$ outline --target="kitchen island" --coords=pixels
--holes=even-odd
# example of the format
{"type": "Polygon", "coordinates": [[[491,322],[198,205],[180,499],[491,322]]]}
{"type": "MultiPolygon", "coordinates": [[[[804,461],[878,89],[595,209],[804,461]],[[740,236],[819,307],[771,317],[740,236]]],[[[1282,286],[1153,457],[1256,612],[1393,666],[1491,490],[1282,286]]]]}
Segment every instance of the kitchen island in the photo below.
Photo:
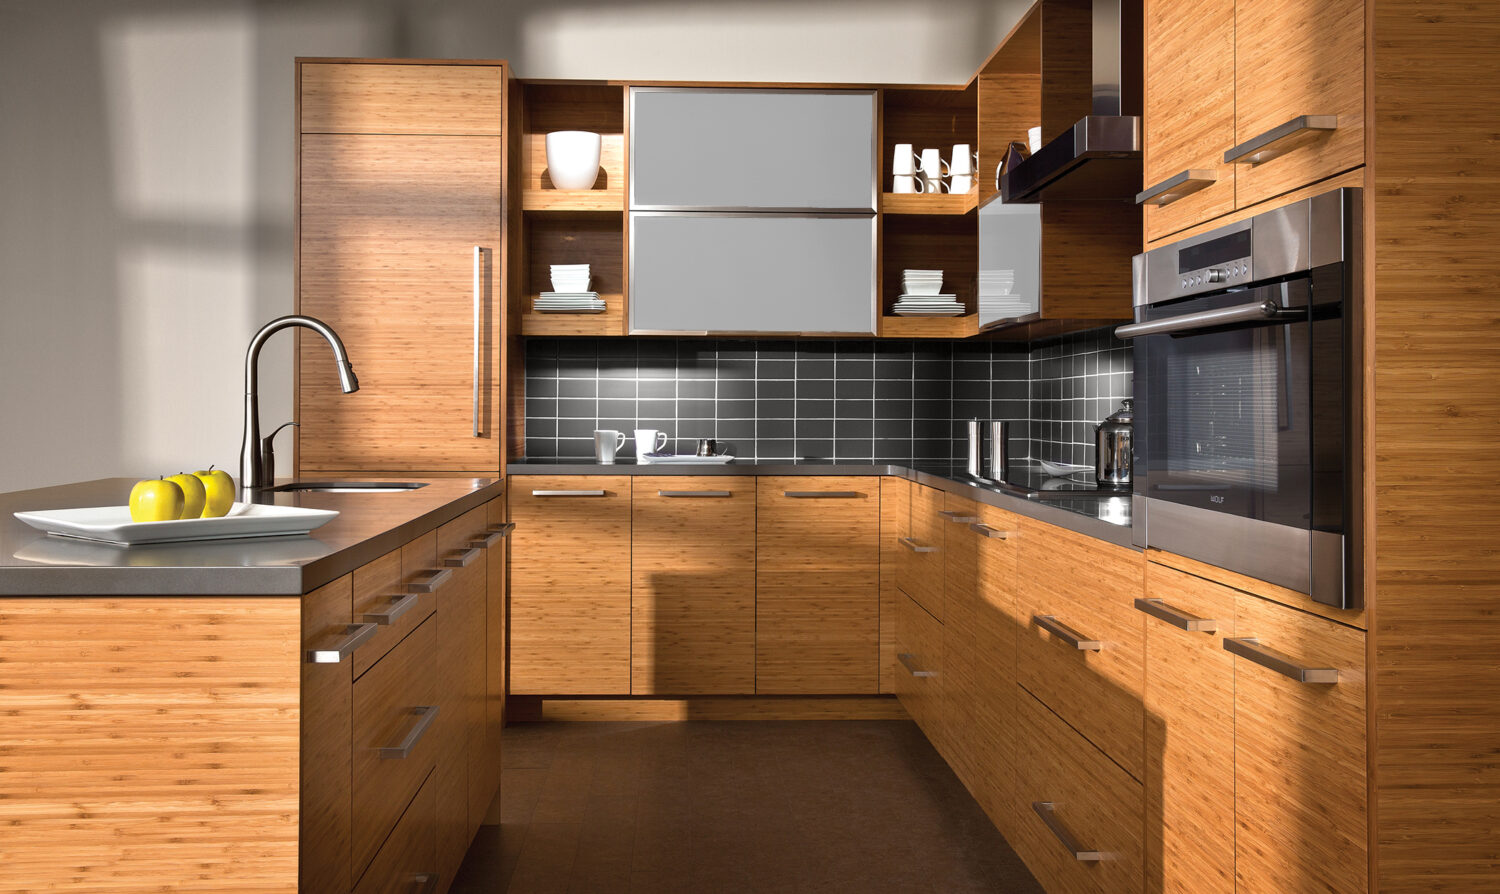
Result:
{"type": "Polygon", "coordinates": [[[12,518],[13,511],[124,504],[132,481],[115,478],[0,496],[0,711],[7,719],[0,750],[0,890],[385,891],[423,883],[445,890],[497,789],[504,685],[505,524],[502,480],[441,477],[397,493],[276,493],[275,503],[339,510],[339,517],[308,535],[122,548],[43,535],[12,518]]]}

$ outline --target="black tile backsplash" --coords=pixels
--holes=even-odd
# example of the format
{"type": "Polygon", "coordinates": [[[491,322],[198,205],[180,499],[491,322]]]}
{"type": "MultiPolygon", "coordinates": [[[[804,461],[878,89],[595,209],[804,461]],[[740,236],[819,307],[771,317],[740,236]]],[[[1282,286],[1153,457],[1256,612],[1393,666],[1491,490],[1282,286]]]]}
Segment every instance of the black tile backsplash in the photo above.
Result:
{"type": "MultiPolygon", "coordinates": [[[[964,419],[1008,419],[1027,443],[1012,443],[1012,454],[1069,462],[1092,462],[1092,426],[1130,393],[1130,354],[1106,329],[1032,345],[1000,342],[577,339],[535,338],[526,341],[526,453],[536,460],[592,456],[593,429],[660,428],[675,438],[668,449],[689,453],[698,438],[711,437],[727,444],[737,456],[758,459],[819,458],[856,462],[949,460],[963,456],[964,419]]],[[[635,444],[628,439],[621,455],[635,456],[635,444]]]]}

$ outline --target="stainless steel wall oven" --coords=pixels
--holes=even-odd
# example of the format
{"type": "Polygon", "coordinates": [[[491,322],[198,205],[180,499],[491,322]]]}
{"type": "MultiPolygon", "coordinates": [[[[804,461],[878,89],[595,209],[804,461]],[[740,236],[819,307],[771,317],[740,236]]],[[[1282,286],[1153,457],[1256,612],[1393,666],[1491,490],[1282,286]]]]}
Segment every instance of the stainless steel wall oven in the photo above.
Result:
{"type": "Polygon", "coordinates": [[[1361,606],[1353,531],[1357,518],[1357,357],[1352,296],[1359,295],[1360,190],[1340,188],[1137,256],[1134,260],[1135,322],[1116,331],[1120,337],[1133,339],[1136,401],[1134,543],[1177,553],[1309,594],[1316,601],[1348,609],[1361,606]]]}

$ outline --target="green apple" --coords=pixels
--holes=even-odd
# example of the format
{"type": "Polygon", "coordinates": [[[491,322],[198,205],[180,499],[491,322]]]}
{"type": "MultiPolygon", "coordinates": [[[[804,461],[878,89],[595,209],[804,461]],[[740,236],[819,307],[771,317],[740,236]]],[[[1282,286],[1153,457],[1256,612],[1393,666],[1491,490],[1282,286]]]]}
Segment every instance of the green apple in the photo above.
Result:
{"type": "Polygon", "coordinates": [[[148,479],[137,482],[132,488],[129,499],[129,506],[133,522],[148,522],[176,520],[181,517],[185,500],[182,489],[175,482],[162,479],[148,479]]]}
{"type": "Polygon", "coordinates": [[[235,497],[235,486],[232,477],[224,470],[215,470],[211,465],[209,470],[193,472],[194,476],[201,481],[205,490],[205,503],[200,517],[208,518],[225,516],[233,505],[235,497]]]}
{"type": "Polygon", "coordinates": [[[184,504],[179,519],[197,519],[201,517],[205,508],[206,490],[203,481],[196,476],[185,473],[179,473],[165,479],[178,485],[182,490],[184,497],[184,504]]]}

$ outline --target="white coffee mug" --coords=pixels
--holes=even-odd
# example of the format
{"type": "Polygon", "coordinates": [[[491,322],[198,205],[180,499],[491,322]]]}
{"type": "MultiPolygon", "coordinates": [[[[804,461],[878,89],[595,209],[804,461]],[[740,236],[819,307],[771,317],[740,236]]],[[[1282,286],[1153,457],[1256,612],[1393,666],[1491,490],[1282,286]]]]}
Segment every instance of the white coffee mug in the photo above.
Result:
{"type": "Polygon", "coordinates": [[[624,444],[625,436],[622,432],[615,430],[595,430],[593,433],[594,437],[596,462],[603,464],[613,464],[616,460],[617,451],[624,444]]]}
{"type": "Polygon", "coordinates": [[[911,174],[899,175],[894,175],[893,182],[892,192],[896,194],[910,194],[918,192],[920,187],[919,180],[920,179],[911,174]]]}
{"type": "Polygon", "coordinates": [[[896,144],[893,155],[891,172],[895,175],[911,175],[915,173],[915,155],[912,144],[896,144]]]}
{"type": "Polygon", "coordinates": [[[968,144],[954,144],[950,164],[950,173],[955,177],[973,174],[977,166],[977,161],[968,144]]]}
{"type": "Polygon", "coordinates": [[[916,178],[917,182],[918,191],[927,194],[938,194],[950,191],[948,184],[940,177],[930,178],[924,175],[916,178]]]}
{"type": "Polygon", "coordinates": [[[949,183],[949,191],[956,194],[964,194],[969,192],[973,187],[974,179],[971,174],[954,174],[949,183]]]}
{"type": "Polygon", "coordinates": [[[1040,150],[1042,144],[1041,135],[1041,126],[1036,126],[1028,129],[1028,141],[1029,149],[1033,154],[1040,150]]]}
{"type": "Polygon", "coordinates": [[[921,151],[919,171],[928,181],[941,180],[948,172],[948,163],[941,158],[939,149],[934,148],[928,148],[921,151]]]}
{"type": "Polygon", "coordinates": [[[636,447],[637,457],[650,453],[658,453],[664,449],[668,440],[668,436],[664,431],[649,429],[637,429],[633,431],[636,447]]]}

